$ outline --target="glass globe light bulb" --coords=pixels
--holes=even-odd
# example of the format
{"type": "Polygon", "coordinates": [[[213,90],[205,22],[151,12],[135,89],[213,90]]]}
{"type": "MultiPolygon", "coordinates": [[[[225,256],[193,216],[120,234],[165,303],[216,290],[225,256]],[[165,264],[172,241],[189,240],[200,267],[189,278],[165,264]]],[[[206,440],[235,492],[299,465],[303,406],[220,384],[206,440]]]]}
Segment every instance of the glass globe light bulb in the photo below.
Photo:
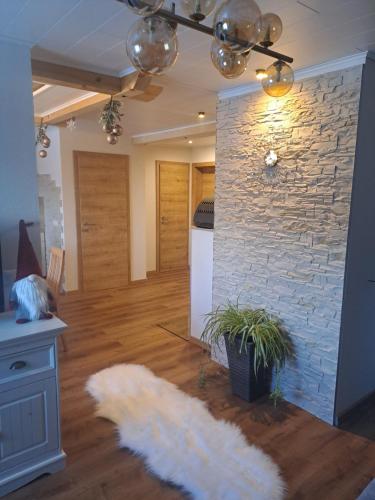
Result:
{"type": "Polygon", "coordinates": [[[280,17],[275,14],[271,13],[267,13],[261,16],[261,21],[259,24],[258,41],[261,45],[265,47],[269,47],[279,40],[282,33],[283,26],[280,17]]]}
{"type": "Polygon", "coordinates": [[[243,74],[246,69],[249,58],[249,53],[237,53],[230,50],[222,46],[215,40],[213,40],[211,48],[211,58],[214,65],[219,72],[226,78],[230,79],[238,77],[243,74]]]}
{"type": "Polygon", "coordinates": [[[163,4],[163,0],[126,0],[124,3],[131,11],[138,15],[145,16],[153,14],[159,10],[163,4]]]}
{"type": "Polygon", "coordinates": [[[257,4],[254,0],[225,0],[216,12],[213,25],[215,36],[218,42],[225,47],[240,53],[253,47],[257,42],[259,34],[261,18],[261,12],[257,4]],[[235,43],[233,39],[238,39],[242,41],[242,44],[235,43]]]}
{"type": "Polygon", "coordinates": [[[195,21],[199,22],[205,19],[214,9],[216,4],[216,0],[181,0],[181,6],[185,14],[191,19],[195,21]]]}
{"type": "Polygon", "coordinates": [[[292,68],[288,64],[283,61],[278,60],[266,69],[267,76],[261,82],[264,90],[267,94],[273,97],[280,97],[285,95],[289,92],[293,85],[294,81],[294,73],[292,68]]]}
{"type": "Polygon", "coordinates": [[[175,31],[167,21],[157,16],[150,16],[152,17],[143,18],[135,23],[128,33],[126,48],[127,54],[133,65],[141,72],[152,75],[158,75],[162,74],[175,63],[178,53],[178,44],[175,31]]]}

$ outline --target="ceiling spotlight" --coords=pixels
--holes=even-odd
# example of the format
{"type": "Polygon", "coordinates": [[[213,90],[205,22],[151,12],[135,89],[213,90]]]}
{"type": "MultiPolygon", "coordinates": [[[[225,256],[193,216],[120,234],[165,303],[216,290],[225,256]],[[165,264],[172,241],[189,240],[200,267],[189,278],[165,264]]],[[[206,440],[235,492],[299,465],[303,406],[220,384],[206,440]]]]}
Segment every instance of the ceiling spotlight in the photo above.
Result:
{"type": "Polygon", "coordinates": [[[262,80],[267,77],[267,73],[265,69],[256,69],[256,76],[257,80],[261,81],[262,80]]]}
{"type": "Polygon", "coordinates": [[[189,139],[188,144],[192,144],[193,142],[194,141],[190,140],[189,139]]]}
{"type": "Polygon", "coordinates": [[[205,117],[205,112],[203,111],[199,111],[198,113],[198,117],[202,119],[205,117]]]}

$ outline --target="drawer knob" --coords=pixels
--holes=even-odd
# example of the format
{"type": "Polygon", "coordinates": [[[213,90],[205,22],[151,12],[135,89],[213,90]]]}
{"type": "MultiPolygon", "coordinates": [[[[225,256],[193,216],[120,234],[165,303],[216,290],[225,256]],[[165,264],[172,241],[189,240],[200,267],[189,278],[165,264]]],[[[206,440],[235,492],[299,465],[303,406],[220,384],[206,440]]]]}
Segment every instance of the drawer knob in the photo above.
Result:
{"type": "Polygon", "coordinates": [[[16,361],[12,363],[10,367],[10,370],[18,370],[26,367],[26,362],[24,361],[16,361]]]}

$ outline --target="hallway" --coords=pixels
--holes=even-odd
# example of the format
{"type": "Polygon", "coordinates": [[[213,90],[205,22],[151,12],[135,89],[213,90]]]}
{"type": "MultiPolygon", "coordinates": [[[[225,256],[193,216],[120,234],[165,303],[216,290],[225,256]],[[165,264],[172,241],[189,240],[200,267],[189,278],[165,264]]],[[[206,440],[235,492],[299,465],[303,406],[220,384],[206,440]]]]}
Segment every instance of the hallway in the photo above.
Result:
{"type": "Polygon", "coordinates": [[[94,418],[94,403],[84,391],[84,385],[89,375],[105,367],[122,362],[143,364],[152,369],[157,375],[175,383],[186,392],[207,401],[208,407],[217,418],[224,418],[237,423],[243,430],[250,442],[257,444],[279,464],[287,482],[291,499],[353,500],[370,480],[375,460],[375,443],[333,428],[290,404],[284,403],[275,409],[268,398],[249,404],[231,395],[226,370],[208,360],[199,347],[170,333],[156,325],[163,321],[175,320],[184,315],[188,307],[188,277],[186,273],[168,274],[158,277],[154,277],[146,282],[131,285],[125,289],[91,293],[84,296],[73,294],[67,296],[62,307],[62,318],[70,325],[66,335],[68,350],[60,354],[62,433],[63,447],[67,455],[67,466],[65,470],[52,476],[42,478],[10,495],[11,500],[51,499],[58,500],[153,500],[157,499],[168,500],[185,498],[179,490],[160,481],[146,472],[142,460],[117,447],[114,426],[109,422],[94,418]],[[207,364],[207,382],[203,389],[198,386],[199,367],[202,362],[207,364]]]}

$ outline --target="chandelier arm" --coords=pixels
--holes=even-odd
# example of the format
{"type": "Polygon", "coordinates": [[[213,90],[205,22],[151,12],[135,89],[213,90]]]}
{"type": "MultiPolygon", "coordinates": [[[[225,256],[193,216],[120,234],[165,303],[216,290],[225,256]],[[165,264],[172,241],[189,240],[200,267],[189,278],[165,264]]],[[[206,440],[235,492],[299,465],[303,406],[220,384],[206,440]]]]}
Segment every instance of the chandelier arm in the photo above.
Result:
{"type": "MultiPolygon", "coordinates": [[[[159,9],[154,15],[161,17],[173,23],[179,24],[208,35],[214,37],[214,29],[210,27],[176,14],[166,9],[159,9]]],[[[293,63],[293,58],[260,45],[254,45],[251,50],[288,63],[293,63]]],[[[245,42],[236,38],[228,37],[226,40],[248,49],[248,44],[245,42]]],[[[116,0],[125,5],[126,0],[116,0]]],[[[137,0],[137,4],[141,4],[143,0],[137,0]]]]}
{"type": "Polygon", "coordinates": [[[293,63],[294,59],[291,57],[278,52],[267,48],[260,45],[255,45],[250,49],[256,52],[261,53],[270,57],[272,57],[278,60],[281,60],[287,63],[293,63]]]}

